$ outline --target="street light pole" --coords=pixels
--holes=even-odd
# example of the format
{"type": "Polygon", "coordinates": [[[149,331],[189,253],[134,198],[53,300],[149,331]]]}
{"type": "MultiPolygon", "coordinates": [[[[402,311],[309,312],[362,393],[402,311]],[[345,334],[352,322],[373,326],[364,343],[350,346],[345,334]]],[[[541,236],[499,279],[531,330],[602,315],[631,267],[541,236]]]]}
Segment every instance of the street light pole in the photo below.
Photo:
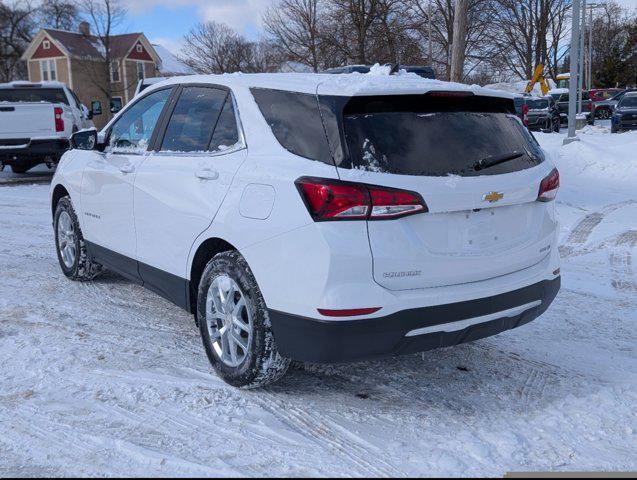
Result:
{"type": "Polygon", "coordinates": [[[579,65],[577,81],[578,90],[577,91],[578,96],[577,111],[578,115],[582,113],[582,93],[584,70],[584,38],[586,30],[585,26],[586,24],[585,20],[586,18],[586,0],[582,0],[582,7],[581,12],[582,16],[581,21],[579,43],[579,65]]]}
{"type": "Polygon", "coordinates": [[[580,31],[579,33],[580,23],[580,0],[573,0],[572,11],[572,21],[571,42],[569,56],[570,68],[569,91],[568,131],[567,137],[564,140],[564,144],[579,140],[575,134],[576,118],[576,103],[578,66],[580,31]]]}
{"type": "Polygon", "coordinates": [[[429,46],[428,44],[429,56],[429,64],[432,68],[433,66],[432,43],[432,1],[434,0],[429,0],[428,5],[428,40],[429,46]]]}
{"type": "Polygon", "coordinates": [[[588,46],[588,61],[587,84],[587,89],[590,91],[592,87],[592,39],[593,17],[593,10],[596,6],[595,4],[591,4],[589,8],[589,23],[588,46]]]}

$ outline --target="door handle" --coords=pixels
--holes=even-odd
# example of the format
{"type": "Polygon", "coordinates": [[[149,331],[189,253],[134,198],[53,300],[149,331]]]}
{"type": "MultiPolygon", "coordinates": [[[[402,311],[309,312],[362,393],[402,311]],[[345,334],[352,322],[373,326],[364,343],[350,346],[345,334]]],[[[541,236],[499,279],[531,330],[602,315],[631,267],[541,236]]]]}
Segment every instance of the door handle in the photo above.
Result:
{"type": "Polygon", "coordinates": [[[133,173],[135,170],[135,166],[132,164],[128,163],[120,166],[119,169],[122,174],[126,174],[133,173]]]}
{"type": "Polygon", "coordinates": [[[209,169],[202,169],[195,172],[195,176],[200,179],[205,180],[214,180],[219,178],[219,172],[215,170],[209,169]]]}

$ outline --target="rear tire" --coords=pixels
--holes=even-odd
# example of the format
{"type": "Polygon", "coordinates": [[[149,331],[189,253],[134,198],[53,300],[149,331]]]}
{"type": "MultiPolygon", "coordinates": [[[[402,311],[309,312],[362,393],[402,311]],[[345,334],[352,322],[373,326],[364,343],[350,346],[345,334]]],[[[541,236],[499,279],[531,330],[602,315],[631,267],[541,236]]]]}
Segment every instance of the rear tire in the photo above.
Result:
{"type": "Polygon", "coordinates": [[[30,165],[11,165],[11,169],[13,173],[20,174],[26,173],[26,172],[34,166],[30,165]]]}
{"type": "Polygon", "coordinates": [[[262,387],[277,381],[285,374],[291,361],[281,356],[278,352],[272,330],[267,307],[256,281],[245,259],[237,251],[227,251],[218,254],[206,265],[198,288],[197,315],[201,336],[208,359],[219,376],[227,383],[233,386],[249,389],[262,387]]]}
{"type": "Polygon", "coordinates": [[[56,249],[60,266],[65,276],[73,280],[82,281],[87,281],[91,280],[101,273],[102,269],[101,265],[91,261],[88,256],[84,239],[78,220],[69,196],[66,196],[60,199],[56,207],[54,218],[54,229],[56,249]]]}
{"type": "Polygon", "coordinates": [[[600,119],[608,119],[611,117],[611,113],[610,109],[606,108],[599,108],[601,109],[595,111],[596,115],[595,116],[600,119]]]}

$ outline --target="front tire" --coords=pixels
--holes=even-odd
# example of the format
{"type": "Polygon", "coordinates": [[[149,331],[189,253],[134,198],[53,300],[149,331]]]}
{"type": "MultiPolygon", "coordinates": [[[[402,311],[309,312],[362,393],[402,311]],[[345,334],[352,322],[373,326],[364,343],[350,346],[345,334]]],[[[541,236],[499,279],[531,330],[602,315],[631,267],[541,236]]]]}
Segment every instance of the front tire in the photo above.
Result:
{"type": "Polygon", "coordinates": [[[66,196],[60,199],[56,207],[54,218],[54,229],[56,249],[59,262],[64,275],[73,280],[82,281],[89,281],[96,277],[102,270],[102,266],[91,261],[88,256],[84,239],[76,214],[69,196],[66,196]]]}
{"type": "Polygon", "coordinates": [[[21,174],[25,173],[34,166],[32,165],[11,165],[11,169],[13,173],[17,174],[21,174]]]}
{"type": "Polygon", "coordinates": [[[230,385],[243,388],[258,388],[275,382],[285,374],[289,366],[290,360],[281,356],[278,352],[272,331],[267,307],[256,281],[245,259],[237,251],[227,251],[218,254],[206,265],[198,288],[197,315],[200,331],[207,356],[218,375],[230,385]]]}

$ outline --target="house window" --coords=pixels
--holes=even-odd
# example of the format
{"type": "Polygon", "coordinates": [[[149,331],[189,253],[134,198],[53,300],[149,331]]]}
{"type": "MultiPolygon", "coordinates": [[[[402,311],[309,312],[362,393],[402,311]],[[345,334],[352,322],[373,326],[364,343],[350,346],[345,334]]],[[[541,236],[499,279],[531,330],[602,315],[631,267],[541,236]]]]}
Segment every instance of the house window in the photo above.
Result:
{"type": "Polygon", "coordinates": [[[122,109],[123,105],[123,101],[121,97],[112,97],[110,101],[110,112],[112,113],[116,113],[120,111],[122,109]]]}
{"type": "Polygon", "coordinates": [[[135,63],[137,64],[137,74],[138,80],[142,80],[145,78],[144,63],[144,62],[139,61],[135,63]]]}
{"type": "Polygon", "coordinates": [[[138,43],[136,46],[136,50],[139,54],[140,53],[144,50],[143,49],[142,45],[138,43]]]}
{"type": "Polygon", "coordinates": [[[42,44],[43,48],[43,49],[47,50],[50,49],[50,42],[48,40],[44,40],[42,44]]]}
{"type": "Polygon", "coordinates": [[[111,71],[110,69],[111,76],[110,78],[111,82],[119,82],[120,80],[120,66],[118,61],[111,61],[111,71]]]}
{"type": "Polygon", "coordinates": [[[57,71],[56,62],[53,58],[48,60],[40,60],[41,77],[42,81],[53,81],[57,80],[57,71]]]}

